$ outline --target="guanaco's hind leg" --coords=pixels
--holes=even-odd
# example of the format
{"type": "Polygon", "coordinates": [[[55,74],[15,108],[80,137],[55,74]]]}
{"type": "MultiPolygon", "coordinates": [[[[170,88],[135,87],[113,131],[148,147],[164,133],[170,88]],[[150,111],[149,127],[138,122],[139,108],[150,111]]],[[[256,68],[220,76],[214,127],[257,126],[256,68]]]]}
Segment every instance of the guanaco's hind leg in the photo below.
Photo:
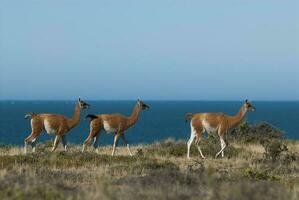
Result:
{"type": "Polygon", "coordinates": [[[98,152],[98,146],[100,134],[100,131],[98,131],[98,132],[94,138],[93,146],[96,152],[97,154],[98,152]]]}
{"type": "Polygon", "coordinates": [[[187,158],[190,158],[190,149],[193,142],[196,136],[196,131],[192,124],[192,120],[190,124],[191,124],[191,134],[189,139],[187,143],[187,158]]]}
{"type": "Polygon", "coordinates": [[[122,139],[127,148],[128,152],[129,152],[130,156],[134,156],[133,155],[129,147],[129,145],[125,137],[124,132],[121,136],[122,139]]]}
{"type": "Polygon", "coordinates": [[[204,159],[205,157],[202,152],[200,146],[200,142],[204,133],[205,129],[200,125],[199,127],[198,124],[195,128],[193,125],[191,120],[190,127],[191,125],[191,133],[190,138],[187,144],[187,158],[190,158],[190,149],[192,144],[195,138],[195,142],[197,146],[197,148],[202,158],[204,159]]]}
{"type": "Polygon", "coordinates": [[[90,124],[90,131],[88,136],[86,140],[84,141],[82,149],[82,151],[83,153],[87,145],[91,145],[90,144],[93,138],[95,138],[95,142],[98,142],[99,136],[98,136],[100,131],[102,127],[101,122],[95,119],[96,120],[91,121],[90,124]]]}
{"type": "Polygon", "coordinates": [[[28,142],[29,144],[30,142],[33,149],[33,153],[35,150],[35,146],[37,137],[39,136],[43,129],[43,127],[41,121],[36,119],[31,119],[31,127],[32,131],[30,135],[24,140],[24,151],[25,155],[27,152],[27,148],[28,142]]]}
{"type": "Polygon", "coordinates": [[[32,152],[35,152],[36,148],[37,137],[35,138],[31,141],[32,152]]]}
{"type": "Polygon", "coordinates": [[[204,129],[203,128],[201,132],[197,132],[196,139],[195,143],[196,143],[198,150],[202,158],[204,159],[205,157],[202,152],[200,146],[200,142],[204,133],[204,129]]]}

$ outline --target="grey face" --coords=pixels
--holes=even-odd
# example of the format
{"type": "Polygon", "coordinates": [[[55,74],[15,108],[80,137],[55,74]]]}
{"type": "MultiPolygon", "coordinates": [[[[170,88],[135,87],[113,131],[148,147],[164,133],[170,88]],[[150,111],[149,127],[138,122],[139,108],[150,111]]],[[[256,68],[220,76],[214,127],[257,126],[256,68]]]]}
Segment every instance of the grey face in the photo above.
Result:
{"type": "Polygon", "coordinates": [[[254,112],[256,111],[256,108],[251,104],[253,103],[250,103],[246,98],[245,105],[247,110],[254,112]]]}
{"type": "Polygon", "coordinates": [[[79,104],[81,109],[87,109],[91,106],[89,104],[83,101],[79,98],[78,101],[79,104]]]}
{"type": "Polygon", "coordinates": [[[139,100],[138,99],[138,103],[142,110],[147,110],[151,107],[143,102],[144,101],[139,100]]]}

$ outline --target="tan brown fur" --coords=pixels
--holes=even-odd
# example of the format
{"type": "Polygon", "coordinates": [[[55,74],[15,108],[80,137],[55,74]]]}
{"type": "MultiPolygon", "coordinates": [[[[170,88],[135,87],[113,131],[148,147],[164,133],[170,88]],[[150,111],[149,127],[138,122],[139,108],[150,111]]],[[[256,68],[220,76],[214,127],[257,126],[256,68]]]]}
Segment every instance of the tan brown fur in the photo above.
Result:
{"type": "Polygon", "coordinates": [[[221,150],[214,157],[218,157],[221,152],[223,158],[224,156],[224,150],[227,146],[227,142],[225,138],[225,135],[242,121],[244,117],[248,111],[256,111],[253,105],[246,100],[244,104],[240,109],[238,113],[234,116],[230,116],[223,113],[199,113],[195,114],[189,113],[186,114],[186,118],[191,120],[190,127],[191,125],[191,135],[187,145],[187,157],[190,158],[190,148],[195,138],[195,143],[202,158],[205,158],[202,153],[199,144],[204,132],[217,132],[220,138],[221,146],[221,150]]]}
{"type": "Polygon", "coordinates": [[[25,154],[27,150],[27,144],[30,143],[33,149],[33,151],[35,151],[35,147],[36,141],[38,137],[41,133],[42,131],[46,131],[49,134],[54,134],[55,136],[54,145],[53,143],[52,153],[56,149],[61,138],[62,138],[64,148],[66,151],[67,143],[65,134],[67,133],[79,123],[80,119],[81,109],[84,109],[89,107],[89,105],[79,99],[77,104],[76,105],[74,114],[72,118],[66,118],[65,116],[57,114],[42,114],[26,113],[25,118],[31,118],[31,126],[32,130],[31,134],[24,140],[25,145],[24,150],[25,154]]]}
{"type": "Polygon", "coordinates": [[[150,108],[149,107],[149,106],[143,103],[142,101],[138,100],[137,103],[134,108],[132,114],[128,117],[118,113],[114,114],[87,115],[89,116],[86,116],[91,118],[90,125],[90,130],[89,135],[85,141],[84,142],[82,151],[84,151],[86,146],[90,144],[93,138],[94,140],[93,146],[97,150],[98,143],[101,130],[103,129],[107,132],[115,134],[113,148],[112,152],[112,156],[114,155],[116,147],[120,138],[121,138],[126,146],[127,146],[129,154],[132,156],[132,154],[130,150],[129,145],[125,137],[125,131],[135,124],[137,121],[141,110],[150,108]]]}

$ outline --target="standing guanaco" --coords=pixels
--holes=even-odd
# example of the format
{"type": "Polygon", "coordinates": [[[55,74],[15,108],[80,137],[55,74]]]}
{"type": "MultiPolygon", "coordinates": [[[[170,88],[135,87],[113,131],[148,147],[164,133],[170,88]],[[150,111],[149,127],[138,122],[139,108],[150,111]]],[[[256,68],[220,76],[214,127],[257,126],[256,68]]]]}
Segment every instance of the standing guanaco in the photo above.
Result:
{"type": "Polygon", "coordinates": [[[86,140],[85,140],[83,145],[82,152],[83,152],[86,146],[90,144],[92,139],[94,139],[94,141],[93,145],[97,152],[97,150],[100,133],[102,129],[104,129],[106,133],[115,133],[114,140],[113,148],[112,152],[112,156],[114,156],[115,150],[119,140],[119,138],[121,138],[126,146],[130,155],[132,156],[132,154],[130,150],[129,145],[125,137],[125,131],[135,124],[137,121],[141,110],[145,110],[149,109],[149,106],[147,105],[142,101],[138,99],[136,104],[131,115],[128,117],[117,113],[113,114],[87,115],[86,118],[90,118],[90,130],[89,135],[86,140]]]}
{"type": "Polygon", "coordinates": [[[255,111],[255,108],[247,99],[240,109],[238,113],[234,116],[229,116],[222,113],[199,113],[195,114],[189,113],[186,114],[186,120],[191,120],[190,124],[191,128],[191,133],[190,138],[187,144],[187,158],[190,158],[190,149],[191,145],[195,139],[196,144],[199,152],[202,158],[205,158],[202,152],[199,144],[203,134],[206,130],[209,133],[215,133],[217,132],[220,138],[221,149],[215,156],[216,159],[221,153],[224,158],[224,150],[227,146],[227,143],[225,137],[227,133],[235,127],[241,122],[248,111],[255,111]]]}
{"type": "Polygon", "coordinates": [[[32,131],[31,133],[24,141],[25,144],[24,149],[25,155],[27,152],[27,144],[31,143],[32,149],[33,147],[33,152],[35,152],[35,146],[37,138],[41,133],[44,129],[48,134],[54,134],[55,136],[54,145],[53,143],[52,153],[57,147],[60,139],[62,139],[63,146],[65,151],[66,151],[67,147],[66,132],[67,133],[79,123],[80,119],[81,108],[82,109],[90,108],[89,107],[90,105],[83,101],[79,98],[77,103],[75,107],[75,111],[72,118],[69,119],[62,115],[54,114],[44,114],[26,113],[25,118],[31,118],[31,127],[32,131]]]}

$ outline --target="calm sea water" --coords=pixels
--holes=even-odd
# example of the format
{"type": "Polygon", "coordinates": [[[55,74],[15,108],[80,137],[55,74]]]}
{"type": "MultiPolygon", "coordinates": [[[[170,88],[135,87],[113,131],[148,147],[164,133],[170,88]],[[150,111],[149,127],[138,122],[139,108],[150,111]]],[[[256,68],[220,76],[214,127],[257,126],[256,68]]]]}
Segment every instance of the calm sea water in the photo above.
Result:
{"type": "MultiPolygon", "coordinates": [[[[187,139],[190,134],[190,130],[189,123],[185,123],[184,116],[186,112],[223,112],[233,115],[238,111],[243,102],[223,101],[146,101],[151,106],[150,110],[142,112],[139,121],[125,133],[130,144],[145,143],[149,143],[171,137],[178,139],[187,139]]],[[[25,137],[31,133],[30,120],[24,119],[24,113],[28,112],[43,113],[58,113],[71,117],[74,111],[75,101],[0,101],[0,143],[22,145],[25,137]]],[[[285,132],[285,137],[292,139],[299,139],[299,102],[253,102],[257,109],[256,113],[249,113],[246,120],[251,123],[268,122],[285,132]]],[[[112,113],[117,112],[129,115],[135,105],[135,101],[86,101],[93,106],[87,110],[82,110],[80,123],[67,134],[69,143],[81,144],[87,136],[89,131],[89,121],[84,119],[86,114],[112,113]]],[[[100,139],[100,144],[113,144],[113,137],[103,132],[100,139]]],[[[54,138],[44,132],[38,140],[42,141],[54,138]]]]}

